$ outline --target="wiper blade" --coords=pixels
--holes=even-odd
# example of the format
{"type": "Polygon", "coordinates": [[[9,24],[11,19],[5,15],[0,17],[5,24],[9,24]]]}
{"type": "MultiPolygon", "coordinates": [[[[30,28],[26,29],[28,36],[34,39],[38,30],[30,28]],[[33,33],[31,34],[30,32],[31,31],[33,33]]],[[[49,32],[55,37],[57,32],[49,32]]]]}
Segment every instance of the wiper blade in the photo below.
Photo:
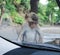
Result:
{"type": "Polygon", "coordinates": [[[55,45],[45,44],[38,44],[40,45],[26,43],[21,43],[21,44],[17,42],[13,41],[12,41],[1,36],[0,37],[7,41],[19,46],[24,48],[28,48],[40,50],[45,50],[57,52],[60,52],[60,47],[54,46],[55,45]]]}

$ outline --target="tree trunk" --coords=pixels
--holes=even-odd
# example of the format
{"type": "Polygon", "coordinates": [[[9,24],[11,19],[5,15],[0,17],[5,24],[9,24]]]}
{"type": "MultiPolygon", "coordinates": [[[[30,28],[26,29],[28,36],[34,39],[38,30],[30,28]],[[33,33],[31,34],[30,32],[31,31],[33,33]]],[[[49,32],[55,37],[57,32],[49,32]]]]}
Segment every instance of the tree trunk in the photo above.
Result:
{"type": "Polygon", "coordinates": [[[29,11],[37,13],[38,11],[38,4],[39,0],[30,0],[30,2],[31,10],[29,11]]]}
{"type": "Polygon", "coordinates": [[[4,11],[3,7],[1,7],[1,14],[0,19],[1,21],[1,16],[3,15],[4,11]]]}
{"type": "Polygon", "coordinates": [[[56,0],[57,3],[60,9],[60,0],[56,0]]]}

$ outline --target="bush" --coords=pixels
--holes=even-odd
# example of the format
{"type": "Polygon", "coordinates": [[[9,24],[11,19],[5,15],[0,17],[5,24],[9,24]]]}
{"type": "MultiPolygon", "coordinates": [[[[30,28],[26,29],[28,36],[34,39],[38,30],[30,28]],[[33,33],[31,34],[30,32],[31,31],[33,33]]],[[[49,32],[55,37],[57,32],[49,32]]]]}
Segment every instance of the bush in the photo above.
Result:
{"type": "Polygon", "coordinates": [[[22,16],[17,16],[14,18],[14,22],[18,24],[23,24],[24,20],[22,16]]]}
{"type": "Polygon", "coordinates": [[[49,20],[48,17],[39,13],[38,14],[39,20],[39,24],[42,25],[49,24],[49,20]]]}
{"type": "Polygon", "coordinates": [[[11,16],[13,17],[13,21],[18,24],[23,24],[24,22],[24,18],[18,14],[18,13],[14,11],[15,12],[11,12],[11,16]]]}

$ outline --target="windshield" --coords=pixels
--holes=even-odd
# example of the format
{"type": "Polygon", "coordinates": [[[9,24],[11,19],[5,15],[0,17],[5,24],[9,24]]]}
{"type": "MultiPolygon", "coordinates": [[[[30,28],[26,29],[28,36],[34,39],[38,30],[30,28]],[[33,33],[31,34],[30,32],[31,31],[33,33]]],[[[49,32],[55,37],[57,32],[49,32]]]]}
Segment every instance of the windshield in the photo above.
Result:
{"type": "Polygon", "coordinates": [[[39,49],[43,48],[41,49],[47,49],[45,48],[52,50],[50,49],[56,50],[56,49],[60,50],[60,12],[59,7],[60,7],[58,3],[59,2],[60,4],[60,1],[46,0],[35,0],[37,1],[33,0],[28,0],[24,1],[26,0],[21,0],[13,1],[13,0],[11,1],[7,0],[9,1],[5,0],[7,1],[1,1],[0,8],[0,37],[10,42],[17,44],[17,45],[30,47],[39,49]]]}

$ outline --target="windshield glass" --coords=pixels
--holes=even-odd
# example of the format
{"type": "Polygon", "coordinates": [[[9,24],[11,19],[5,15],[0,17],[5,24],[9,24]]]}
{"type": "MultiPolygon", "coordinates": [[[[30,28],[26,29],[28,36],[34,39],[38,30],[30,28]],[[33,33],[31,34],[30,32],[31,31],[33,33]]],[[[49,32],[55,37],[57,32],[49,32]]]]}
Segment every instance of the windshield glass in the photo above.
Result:
{"type": "Polygon", "coordinates": [[[60,7],[58,3],[59,1],[58,2],[54,0],[55,1],[51,0],[35,0],[37,1],[33,0],[25,0],[27,1],[23,0],[17,0],[13,1],[13,0],[12,1],[8,0],[9,1],[5,0],[7,1],[1,1],[0,6],[1,6],[0,9],[0,36],[5,39],[11,41],[20,45],[29,47],[42,48],[46,48],[46,46],[49,50],[50,48],[52,49],[57,48],[55,49],[60,49],[60,12],[59,7],[60,7]]]}

